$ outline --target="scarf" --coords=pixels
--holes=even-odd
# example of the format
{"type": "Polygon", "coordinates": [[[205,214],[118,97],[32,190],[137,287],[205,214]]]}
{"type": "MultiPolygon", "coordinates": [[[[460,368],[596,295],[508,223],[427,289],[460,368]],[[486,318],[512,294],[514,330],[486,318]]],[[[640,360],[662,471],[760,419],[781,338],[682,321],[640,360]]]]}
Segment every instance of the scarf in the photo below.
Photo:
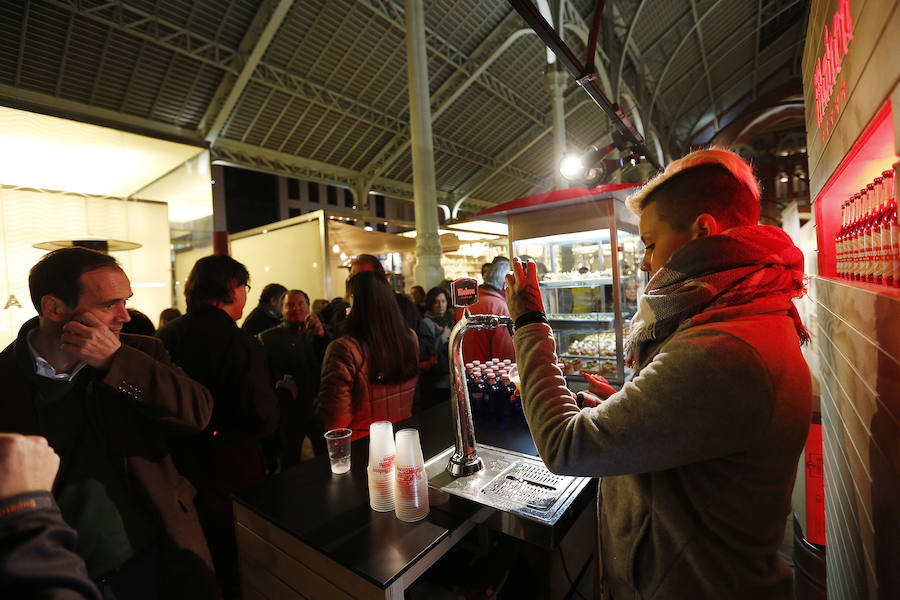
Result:
{"type": "Polygon", "coordinates": [[[633,368],[640,368],[655,353],[656,349],[678,329],[715,320],[722,320],[746,314],[782,313],[792,317],[802,344],[807,343],[809,336],[792,301],[805,293],[802,252],[795,246],[788,235],[776,227],[756,225],[735,227],[719,234],[694,240],[679,248],[650,280],[632,322],[631,332],[625,344],[626,363],[633,368]]]}

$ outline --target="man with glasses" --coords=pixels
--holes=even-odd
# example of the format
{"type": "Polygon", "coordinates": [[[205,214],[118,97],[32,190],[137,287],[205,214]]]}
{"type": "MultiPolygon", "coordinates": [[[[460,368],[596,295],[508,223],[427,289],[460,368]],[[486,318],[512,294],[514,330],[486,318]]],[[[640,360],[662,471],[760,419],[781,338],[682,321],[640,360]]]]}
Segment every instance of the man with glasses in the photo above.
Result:
{"type": "Polygon", "coordinates": [[[260,439],[276,430],[279,419],[279,403],[271,384],[265,352],[258,340],[236,326],[247,300],[249,274],[245,266],[227,255],[213,255],[198,260],[188,277],[185,287],[187,314],[166,325],[157,332],[175,362],[193,378],[207,387],[213,395],[214,405],[210,424],[202,434],[183,439],[177,448],[176,458],[179,468],[198,488],[197,507],[212,553],[217,575],[226,598],[239,597],[239,582],[230,493],[260,483],[267,475],[260,439]]]}

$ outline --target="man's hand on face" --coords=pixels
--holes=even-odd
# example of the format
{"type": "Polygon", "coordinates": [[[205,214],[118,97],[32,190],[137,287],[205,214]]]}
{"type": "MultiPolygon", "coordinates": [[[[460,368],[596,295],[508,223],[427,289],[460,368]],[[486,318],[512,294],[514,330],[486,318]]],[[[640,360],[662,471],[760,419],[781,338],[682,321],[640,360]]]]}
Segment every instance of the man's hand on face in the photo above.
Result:
{"type": "Polygon", "coordinates": [[[30,491],[51,491],[52,486],[59,466],[60,458],[49,445],[45,438],[37,436],[25,436],[13,433],[0,433],[0,499],[30,491]]]}
{"type": "Polygon", "coordinates": [[[121,346],[120,338],[113,331],[90,312],[84,312],[76,315],[67,323],[63,327],[61,338],[62,342],[61,349],[96,369],[107,369],[114,355],[121,346]]]}
{"type": "Polygon", "coordinates": [[[535,262],[529,258],[524,269],[520,259],[516,257],[512,264],[512,272],[506,275],[505,295],[511,318],[515,320],[526,313],[537,311],[544,312],[540,291],[537,279],[535,262]]]}
{"type": "Polygon", "coordinates": [[[307,318],[305,322],[305,326],[310,330],[313,335],[318,336],[323,336],[325,333],[324,328],[320,320],[315,314],[310,314],[307,318]]]}

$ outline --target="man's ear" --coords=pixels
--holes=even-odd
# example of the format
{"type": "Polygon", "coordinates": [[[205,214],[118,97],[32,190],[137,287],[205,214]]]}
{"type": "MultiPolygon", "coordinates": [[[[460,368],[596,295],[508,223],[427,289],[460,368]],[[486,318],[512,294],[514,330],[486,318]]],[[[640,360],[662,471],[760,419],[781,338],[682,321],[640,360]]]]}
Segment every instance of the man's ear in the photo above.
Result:
{"type": "Polygon", "coordinates": [[[61,322],[66,319],[68,314],[71,312],[59,298],[50,294],[41,297],[41,316],[55,322],[61,322]]]}
{"type": "Polygon", "coordinates": [[[711,215],[707,213],[703,213],[696,218],[691,227],[692,239],[696,239],[717,234],[721,231],[721,229],[715,218],[711,215]]]}

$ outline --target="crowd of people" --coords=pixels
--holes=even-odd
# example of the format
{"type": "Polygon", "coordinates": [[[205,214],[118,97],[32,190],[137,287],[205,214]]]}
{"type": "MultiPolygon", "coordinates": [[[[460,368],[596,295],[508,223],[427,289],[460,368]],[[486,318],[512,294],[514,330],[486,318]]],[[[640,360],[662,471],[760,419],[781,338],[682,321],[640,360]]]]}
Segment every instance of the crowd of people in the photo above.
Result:
{"type": "MultiPolygon", "coordinates": [[[[31,480],[35,485],[0,495],[0,532],[21,541],[16,548],[1,548],[3,589],[27,595],[45,585],[105,599],[241,597],[231,493],[253,486],[306,457],[325,454],[323,432],[349,426],[355,439],[366,435],[373,420],[401,421],[416,411],[449,399],[447,340],[455,320],[447,288],[439,286],[420,296],[395,293],[377,256],[359,255],[352,264],[344,297],[313,303],[304,291],[269,282],[239,327],[251,288],[246,266],[224,254],[198,259],[185,282],[186,313],[173,308],[161,312],[158,329],[144,313],[125,305],[132,294],[129,278],[114,257],[78,247],[49,252],[30,270],[29,287],[38,316],[24,324],[17,339],[0,354],[0,371],[7,386],[0,408],[0,432],[17,432],[0,437],[0,475],[5,447],[11,462],[45,465],[31,480]],[[27,561],[36,551],[54,559],[39,567],[27,561]]],[[[0,493],[11,486],[0,480],[0,493]]]]}

